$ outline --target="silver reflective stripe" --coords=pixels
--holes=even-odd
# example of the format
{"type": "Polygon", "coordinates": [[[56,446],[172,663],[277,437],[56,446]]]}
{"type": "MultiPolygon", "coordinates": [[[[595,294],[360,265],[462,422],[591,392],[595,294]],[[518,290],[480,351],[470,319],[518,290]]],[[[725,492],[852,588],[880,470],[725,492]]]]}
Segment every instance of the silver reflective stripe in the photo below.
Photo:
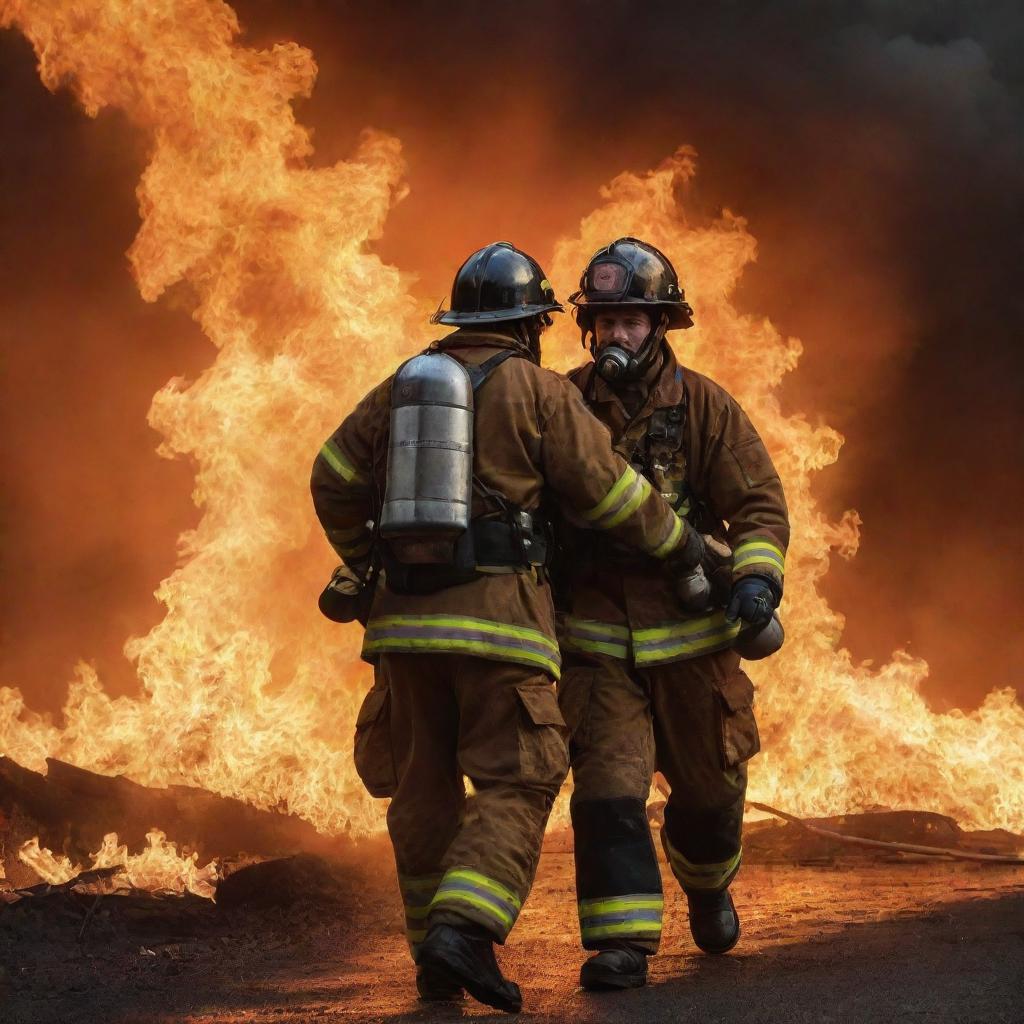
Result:
{"type": "Polygon", "coordinates": [[[628,626],[603,623],[598,621],[578,619],[570,616],[565,619],[565,633],[560,637],[565,648],[601,654],[621,659],[628,658],[630,632],[628,626]]]}
{"type": "Polygon", "coordinates": [[[724,609],[709,616],[697,619],[668,624],[664,626],[634,631],[633,638],[635,662],[639,666],[649,665],[695,657],[730,647],[743,624],[738,621],[732,623],[726,622],[724,609]]]}

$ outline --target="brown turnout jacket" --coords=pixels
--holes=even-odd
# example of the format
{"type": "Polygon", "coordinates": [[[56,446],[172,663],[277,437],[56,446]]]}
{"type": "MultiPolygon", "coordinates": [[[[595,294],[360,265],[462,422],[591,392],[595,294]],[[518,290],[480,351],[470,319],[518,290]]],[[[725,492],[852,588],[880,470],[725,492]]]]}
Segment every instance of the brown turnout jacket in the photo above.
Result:
{"type": "MultiPolygon", "coordinates": [[[[608,433],[583,404],[579,390],[564,378],[524,358],[510,358],[500,365],[475,395],[474,472],[482,483],[528,511],[536,510],[545,492],[571,521],[607,532],[654,558],[664,559],[685,540],[687,527],[652,486],[612,450],[608,433]]],[[[458,652],[535,666],[557,679],[560,663],[550,589],[532,570],[493,574],[425,596],[393,594],[384,583],[377,587],[363,644],[363,657],[370,661],[383,652],[458,652]]],[[[325,443],[313,466],[311,488],[315,509],[329,541],[343,560],[359,572],[366,567],[385,489],[392,377],[372,390],[325,443]]],[[[435,345],[467,365],[478,365],[516,342],[501,334],[460,330],[435,345]]],[[[474,496],[474,517],[492,509],[479,495],[474,496]]]]}
{"type": "MultiPolygon", "coordinates": [[[[667,344],[665,361],[637,414],[631,417],[611,387],[597,376],[591,361],[568,374],[600,421],[610,430],[615,450],[639,467],[645,461],[652,482],[682,517],[688,517],[703,531],[727,542],[732,551],[731,578],[760,573],[782,585],[789,530],[787,507],[780,479],[759,435],[739,405],[719,384],[679,364],[667,344]],[[685,413],[676,417],[682,435],[677,441],[648,439],[652,417],[657,414],[672,429],[667,413],[685,406],[685,413]]],[[[724,609],[687,619],[674,596],[670,575],[648,560],[603,559],[600,543],[578,534],[579,549],[599,553],[570,562],[572,605],[561,635],[562,646],[632,660],[639,667],[691,658],[730,646],[740,625],[725,623],[724,609]]]]}

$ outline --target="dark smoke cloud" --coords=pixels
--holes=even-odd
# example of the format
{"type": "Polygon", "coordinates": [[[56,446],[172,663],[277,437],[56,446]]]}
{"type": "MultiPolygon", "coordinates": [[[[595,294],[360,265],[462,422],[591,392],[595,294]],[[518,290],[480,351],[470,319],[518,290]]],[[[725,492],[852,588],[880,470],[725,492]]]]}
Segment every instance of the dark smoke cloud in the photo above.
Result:
{"type": "MultiPolygon", "coordinates": [[[[440,297],[460,256],[493,237],[510,237],[541,255],[595,205],[597,186],[621,170],[651,167],[685,141],[700,150],[701,170],[691,201],[709,217],[725,206],[747,217],[761,251],[738,296],[741,307],[804,339],[807,354],[783,394],[788,407],[819,415],[848,436],[840,465],[821,474],[821,496],[833,512],[855,505],[865,518],[863,550],[853,563],[836,565],[826,583],[834,603],[849,616],[846,640],[856,656],[882,658],[903,644],[932,663],[930,694],[938,706],[975,704],[991,686],[1018,683],[1013,641],[1022,606],[1020,508],[1024,506],[1021,244],[1024,233],[1024,12],[1012,2],[851,3],[523,2],[246,2],[236,4],[251,44],[293,38],[313,48],[321,67],[319,86],[300,114],[315,127],[319,161],[343,157],[365,123],[393,131],[407,147],[412,193],[393,215],[380,251],[399,265],[418,270],[424,296],[440,297]]],[[[173,562],[173,534],[193,521],[187,468],[155,461],[143,414],[150,395],[169,375],[192,373],[212,356],[185,317],[141,306],[122,259],[136,224],[133,193],[145,144],[114,116],[92,123],[38,86],[27,45],[9,34],[0,69],[5,245],[16,271],[4,284],[4,424],[9,443],[0,456],[4,484],[3,677],[52,702],[78,654],[117,664],[120,641],[158,616],[149,592],[173,562]],[[69,564],[78,572],[74,599],[61,588],[69,564]]]]}

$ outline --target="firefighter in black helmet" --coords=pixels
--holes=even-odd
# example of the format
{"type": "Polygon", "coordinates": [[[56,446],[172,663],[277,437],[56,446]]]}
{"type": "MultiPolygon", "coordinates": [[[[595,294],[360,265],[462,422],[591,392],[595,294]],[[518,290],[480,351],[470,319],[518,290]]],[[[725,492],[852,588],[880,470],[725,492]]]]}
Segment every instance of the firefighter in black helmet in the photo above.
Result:
{"type": "Polygon", "coordinates": [[[431,322],[467,329],[476,326],[503,324],[509,333],[525,345],[538,363],[540,358],[540,336],[544,329],[552,324],[550,312],[563,310],[540,266],[533,258],[505,241],[490,244],[470,256],[457,273],[452,289],[450,310],[440,310],[431,318],[431,322]]]}
{"type": "Polygon", "coordinates": [[[726,953],[739,937],[739,921],[728,887],[738,870],[747,760],[759,749],[751,683],[740,667],[740,657],[764,656],[764,641],[782,633],[773,611],[780,601],[789,525],[781,483],[761,439],[739,405],[717,384],[678,363],[665,332],[693,326],[692,314],[669,259],[651,244],[626,236],[597,251],[583,273],[579,289],[572,297],[583,342],[594,358],[569,374],[598,418],[610,429],[615,448],[707,543],[701,573],[687,574],[656,564],[587,529],[567,530],[568,605],[560,636],[564,665],[558,698],[570,729],[574,789],[571,802],[581,934],[584,947],[595,952],[580,973],[584,988],[624,988],[642,984],[661,935],[663,894],[645,808],[654,769],[661,771],[671,787],[661,837],[673,873],[687,894],[693,940],[706,953],[726,953]]]}

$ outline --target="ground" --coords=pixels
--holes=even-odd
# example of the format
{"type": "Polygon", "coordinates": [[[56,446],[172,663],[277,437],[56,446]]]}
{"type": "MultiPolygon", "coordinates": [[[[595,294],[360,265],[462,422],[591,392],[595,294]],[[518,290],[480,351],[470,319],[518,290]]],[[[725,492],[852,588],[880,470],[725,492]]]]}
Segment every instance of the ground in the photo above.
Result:
{"type": "MultiPolygon", "coordinates": [[[[717,959],[699,954],[689,939],[684,898],[666,876],[667,931],[647,989],[612,995],[584,994],[576,983],[583,956],[577,944],[571,855],[548,849],[542,859],[536,887],[506,948],[499,955],[504,970],[524,988],[524,1018],[537,1022],[692,1022],[696,1024],[782,1024],[908,1021],[914,1024],[1021,1024],[1024,1020],[1024,869],[959,863],[890,863],[821,867],[748,865],[734,887],[743,923],[743,938],[734,953],[717,959]]],[[[368,870],[353,877],[350,894],[339,904],[225,912],[205,902],[181,926],[178,938],[146,944],[147,914],[136,909],[134,923],[99,909],[84,928],[82,915],[35,912],[34,933],[26,933],[26,911],[0,910],[0,1019],[6,1024],[225,1024],[322,1021],[438,1022],[501,1016],[469,1001],[454,1008],[418,1005],[404,942],[393,870],[384,844],[367,846],[368,870]]]]}

